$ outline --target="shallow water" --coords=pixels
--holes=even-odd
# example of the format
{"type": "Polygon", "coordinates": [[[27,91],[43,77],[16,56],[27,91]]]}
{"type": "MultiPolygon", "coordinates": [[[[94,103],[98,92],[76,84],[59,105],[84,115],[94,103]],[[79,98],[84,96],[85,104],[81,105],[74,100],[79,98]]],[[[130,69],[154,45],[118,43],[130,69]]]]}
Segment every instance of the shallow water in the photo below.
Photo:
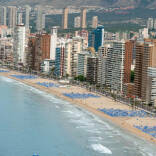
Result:
{"type": "Polygon", "coordinates": [[[156,156],[156,145],[150,143],[142,139],[136,137],[115,126],[104,119],[102,119],[83,109],[41,91],[11,79],[0,77],[0,147],[0,156],[31,156],[35,153],[37,153],[41,156],[101,156],[109,155],[116,156],[156,156]]]}

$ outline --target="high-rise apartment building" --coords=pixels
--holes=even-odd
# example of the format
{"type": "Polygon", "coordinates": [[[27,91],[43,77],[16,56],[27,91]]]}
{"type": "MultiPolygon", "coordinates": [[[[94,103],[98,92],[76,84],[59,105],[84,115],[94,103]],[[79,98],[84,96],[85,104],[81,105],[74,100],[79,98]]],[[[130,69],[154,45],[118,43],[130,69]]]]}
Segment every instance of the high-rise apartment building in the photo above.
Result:
{"type": "Polygon", "coordinates": [[[144,40],[146,37],[146,40],[149,36],[148,32],[148,28],[142,28],[144,29],[139,29],[139,38],[140,40],[144,40]]]}
{"type": "Polygon", "coordinates": [[[154,22],[153,18],[148,18],[147,23],[147,28],[149,29],[153,29],[154,23],[154,22]]]}
{"type": "Polygon", "coordinates": [[[83,38],[83,49],[87,49],[88,47],[88,31],[86,30],[82,30],[80,31],[79,31],[78,35],[83,38]]]}
{"type": "Polygon", "coordinates": [[[112,49],[113,49],[111,45],[112,44],[105,44],[101,47],[99,47],[98,54],[98,84],[102,85],[106,85],[107,73],[107,66],[108,56],[107,58],[108,53],[112,53],[112,49]]]}
{"type": "Polygon", "coordinates": [[[18,13],[17,20],[17,25],[22,25],[23,23],[23,15],[20,11],[20,13],[18,13]]]}
{"type": "Polygon", "coordinates": [[[156,106],[156,67],[148,67],[147,72],[147,87],[148,85],[146,92],[146,102],[147,104],[151,104],[155,106],[156,106]]]}
{"type": "Polygon", "coordinates": [[[85,8],[84,7],[81,11],[81,28],[85,29],[87,26],[86,21],[86,17],[87,9],[85,8]]]}
{"type": "Polygon", "coordinates": [[[83,38],[79,37],[73,37],[73,39],[68,41],[66,44],[65,49],[65,75],[70,75],[68,76],[75,77],[79,75],[77,75],[78,63],[78,54],[82,52],[82,50],[83,38]]]}
{"type": "Polygon", "coordinates": [[[147,76],[148,71],[148,67],[156,67],[156,40],[148,40],[150,41],[146,40],[148,41],[145,40],[144,47],[142,67],[142,77],[141,92],[141,98],[146,101],[147,94],[147,90],[149,87],[147,81],[148,83],[147,77],[148,79],[148,74],[147,76]]]}
{"type": "Polygon", "coordinates": [[[55,61],[55,69],[54,73],[56,76],[63,77],[64,75],[64,64],[65,60],[64,62],[65,56],[65,40],[64,39],[60,39],[57,44],[56,50],[55,61]]]}
{"type": "Polygon", "coordinates": [[[42,31],[45,27],[45,15],[43,14],[42,7],[41,6],[37,6],[37,10],[36,17],[37,15],[36,20],[36,30],[38,31],[42,31]]]}
{"type": "Polygon", "coordinates": [[[57,39],[57,27],[52,27],[51,31],[51,35],[50,46],[50,58],[51,60],[55,60],[56,51],[57,39]]]}
{"type": "Polygon", "coordinates": [[[78,55],[81,51],[82,53],[82,50],[83,46],[82,48],[83,39],[80,37],[76,37],[72,39],[72,46],[71,57],[70,62],[71,60],[70,66],[71,64],[71,75],[72,77],[76,77],[77,75],[78,60],[78,55]]]}
{"type": "Polygon", "coordinates": [[[17,8],[14,6],[9,6],[8,9],[8,24],[9,28],[15,28],[15,27],[17,23],[17,8]]]}
{"type": "Polygon", "coordinates": [[[68,29],[68,15],[69,9],[68,8],[64,8],[63,11],[62,25],[63,30],[64,29],[68,29]]]}
{"type": "MultiPolygon", "coordinates": [[[[32,69],[39,71],[41,70],[42,64],[42,63],[47,65],[48,63],[49,65],[50,53],[50,45],[51,35],[46,33],[41,33],[43,34],[36,34],[35,36],[31,36],[29,37],[28,48],[28,52],[27,59],[28,57],[30,61],[28,61],[28,65],[32,67],[32,69]],[[42,61],[47,60],[44,62],[42,61]]],[[[46,68],[44,65],[44,69],[46,68]]]]}
{"type": "Polygon", "coordinates": [[[77,75],[80,76],[80,75],[86,77],[87,75],[87,60],[89,56],[90,58],[91,54],[89,51],[84,51],[78,54],[78,64],[77,75]]]}
{"type": "Polygon", "coordinates": [[[40,46],[42,53],[42,60],[46,59],[50,59],[50,42],[51,36],[48,34],[45,33],[41,34],[40,38],[41,36],[41,40],[39,41],[41,41],[39,46],[40,46]]]}
{"type": "Polygon", "coordinates": [[[36,40],[36,36],[29,36],[28,41],[28,48],[26,56],[26,66],[30,69],[34,69],[35,59],[34,61],[35,57],[35,48],[36,40]]]}
{"type": "Polygon", "coordinates": [[[143,61],[142,63],[143,59],[144,46],[144,42],[137,42],[136,45],[136,58],[135,73],[135,78],[134,82],[135,84],[134,91],[134,95],[140,98],[141,98],[141,87],[142,83],[141,85],[142,81],[142,67],[143,61]]]}
{"type": "Polygon", "coordinates": [[[97,28],[98,24],[98,16],[93,16],[92,21],[92,28],[97,28]]]}
{"type": "Polygon", "coordinates": [[[43,60],[42,57],[42,51],[41,47],[42,37],[41,38],[42,34],[37,34],[35,37],[35,39],[34,52],[33,51],[34,55],[34,60],[33,58],[34,62],[34,65],[33,66],[34,70],[40,71],[41,67],[41,64],[43,60]]]}
{"type": "Polygon", "coordinates": [[[96,84],[98,81],[98,58],[95,56],[90,56],[92,57],[88,57],[87,60],[87,73],[86,80],[92,84],[96,84]]]}
{"type": "Polygon", "coordinates": [[[0,25],[6,25],[7,24],[6,21],[7,17],[6,19],[7,15],[7,11],[6,7],[2,7],[1,5],[0,10],[0,25]]]}
{"type": "Polygon", "coordinates": [[[156,29],[156,19],[153,19],[154,25],[153,23],[153,28],[156,29]]]}
{"type": "Polygon", "coordinates": [[[134,46],[134,42],[132,41],[126,41],[125,46],[125,52],[124,67],[124,83],[129,83],[132,81],[130,80],[131,74],[131,69],[132,61],[132,57],[134,46]]]}
{"type": "Polygon", "coordinates": [[[29,29],[29,22],[30,18],[29,20],[30,16],[30,12],[31,10],[30,6],[26,5],[25,8],[25,25],[26,29],[29,29]]]}
{"type": "Polygon", "coordinates": [[[80,16],[78,16],[74,18],[74,27],[76,28],[80,28],[81,24],[81,20],[80,16]]]}
{"type": "Polygon", "coordinates": [[[134,91],[135,89],[135,95],[142,99],[143,100],[147,103],[148,103],[152,102],[150,101],[156,99],[156,96],[154,95],[155,91],[153,88],[155,85],[155,76],[154,76],[156,65],[156,40],[154,40],[148,39],[141,43],[137,43],[136,48],[136,62],[135,79],[135,86],[134,91]],[[139,45],[140,44],[142,45],[139,45]]]}
{"type": "Polygon", "coordinates": [[[98,26],[97,28],[92,31],[89,35],[88,46],[90,47],[94,47],[95,51],[97,52],[99,47],[102,46],[103,46],[104,42],[104,27],[102,26],[98,26]]]}
{"type": "Polygon", "coordinates": [[[64,56],[65,54],[64,63],[64,76],[71,76],[71,61],[72,47],[72,41],[70,38],[65,44],[65,52],[64,56]]]}
{"type": "Polygon", "coordinates": [[[45,27],[46,14],[45,16],[45,14],[42,14],[42,29],[46,28],[45,27]]]}
{"type": "Polygon", "coordinates": [[[106,84],[111,90],[118,91],[122,93],[123,92],[123,88],[124,72],[124,64],[125,48],[125,42],[123,41],[116,41],[112,43],[112,50],[108,52],[107,57],[107,73],[106,84]]]}
{"type": "Polygon", "coordinates": [[[25,26],[23,25],[18,25],[15,27],[14,38],[14,62],[17,63],[21,63],[25,65],[26,61],[25,59],[26,57],[25,51],[26,45],[26,35],[25,26]]]}

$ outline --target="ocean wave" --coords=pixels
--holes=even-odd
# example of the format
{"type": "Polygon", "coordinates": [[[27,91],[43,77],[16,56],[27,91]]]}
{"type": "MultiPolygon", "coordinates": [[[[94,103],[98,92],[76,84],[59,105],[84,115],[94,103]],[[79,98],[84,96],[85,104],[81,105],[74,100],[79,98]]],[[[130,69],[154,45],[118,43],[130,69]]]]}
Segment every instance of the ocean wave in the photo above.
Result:
{"type": "Polygon", "coordinates": [[[94,150],[100,153],[111,154],[112,154],[112,151],[108,148],[100,144],[92,144],[91,146],[93,150],[94,150]]]}

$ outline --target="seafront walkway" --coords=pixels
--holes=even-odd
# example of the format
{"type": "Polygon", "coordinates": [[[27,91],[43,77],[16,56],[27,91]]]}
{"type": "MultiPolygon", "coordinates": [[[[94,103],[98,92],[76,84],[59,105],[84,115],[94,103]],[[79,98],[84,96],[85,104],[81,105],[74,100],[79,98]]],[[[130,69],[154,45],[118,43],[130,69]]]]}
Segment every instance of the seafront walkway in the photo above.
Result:
{"type": "Polygon", "coordinates": [[[142,137],[144,137],[149,140],[155,140],[155,133],[153,130],[152,133],[146,133],[149,131],[143,131],[145,130],[147,126],[151,128],[152,128],[156,126],[156,121],[155,114],[142,109],[143,108],[135,107],[131,107],[131,105],[126,103],[122,103],[118,100],[115,101],[112,97],[103,95],[99,93],[95,90],[90,90],[81,85],[71,83],[67,85],[65,84],[60,84],[59,81],[51,78],[46,78],[38,74],[32,74],[20,71],[14,70],[10,70],[6,68],[1,69],[9,72],[1,72],[0,75],[6,76],[10,78],[14,79],[32,86],[49,93],[57,96],[74,104],[78,104],[79,106],[83,107],[96,114],[104,117],[109,119],[116,124],[142,137]]]}

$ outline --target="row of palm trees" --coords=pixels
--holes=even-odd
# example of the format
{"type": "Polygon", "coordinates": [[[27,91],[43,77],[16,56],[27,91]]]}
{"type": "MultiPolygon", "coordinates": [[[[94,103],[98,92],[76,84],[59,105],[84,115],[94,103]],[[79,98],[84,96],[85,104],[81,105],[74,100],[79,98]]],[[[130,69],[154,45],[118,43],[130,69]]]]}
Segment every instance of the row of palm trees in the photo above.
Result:
{"type": "MultiPolygon", "coordinates": [[[[155,108],[152,104],[148,105],[141,100],[136,98],[130,98],[125,95],[118,92],[110,89],[110,87],[106,86],[102,86],[95,84],[91,84],[88,82],[84,81],[82,82],[78,80],[72,80],[71,83],[73,85],[78,85],[84,88],[85,88],[90,91],[93,92],[100,94],[104,96],[106,96],[114,100],[115,101],[119,101],[130,106],[133,110],[134,109],[142,108],[154,114],[156,114],[156,106],[155,108]]],[[[5,68],[5,67],[11,69],[11,70],[15,70],[20,72],[33,75],[37,75],[44,78],[53,79],[58,80],[59,78],[54,75],[54,69],[50,72],[49,73],[45,73],[38,71],[32,70],[31,68],[23,66],[24,65],[14,64],[10,62],[2,61],[0,61],[0,65],[5,68]]]]}
{"type": "Polygon", "coordinates": [[[147,104],[141,100],[137,98],[133,98],[127,97],[127,96],[116,91],[110,89],[110,87],[106,86],[100,86],[95,84],[91,84],[87,82],[85,82],[75,81],[77,80],[73,81],[73,84],[75,84],[83,87],[90,91],[106,96],[114,100],[114,101],[118,101],[130,106],[133,109],[141,109],[139,108],[146,110],[150,113],[155,116],[156,114],[156,107],[152,106],[154,105],[148,104],[147,104]]]}

